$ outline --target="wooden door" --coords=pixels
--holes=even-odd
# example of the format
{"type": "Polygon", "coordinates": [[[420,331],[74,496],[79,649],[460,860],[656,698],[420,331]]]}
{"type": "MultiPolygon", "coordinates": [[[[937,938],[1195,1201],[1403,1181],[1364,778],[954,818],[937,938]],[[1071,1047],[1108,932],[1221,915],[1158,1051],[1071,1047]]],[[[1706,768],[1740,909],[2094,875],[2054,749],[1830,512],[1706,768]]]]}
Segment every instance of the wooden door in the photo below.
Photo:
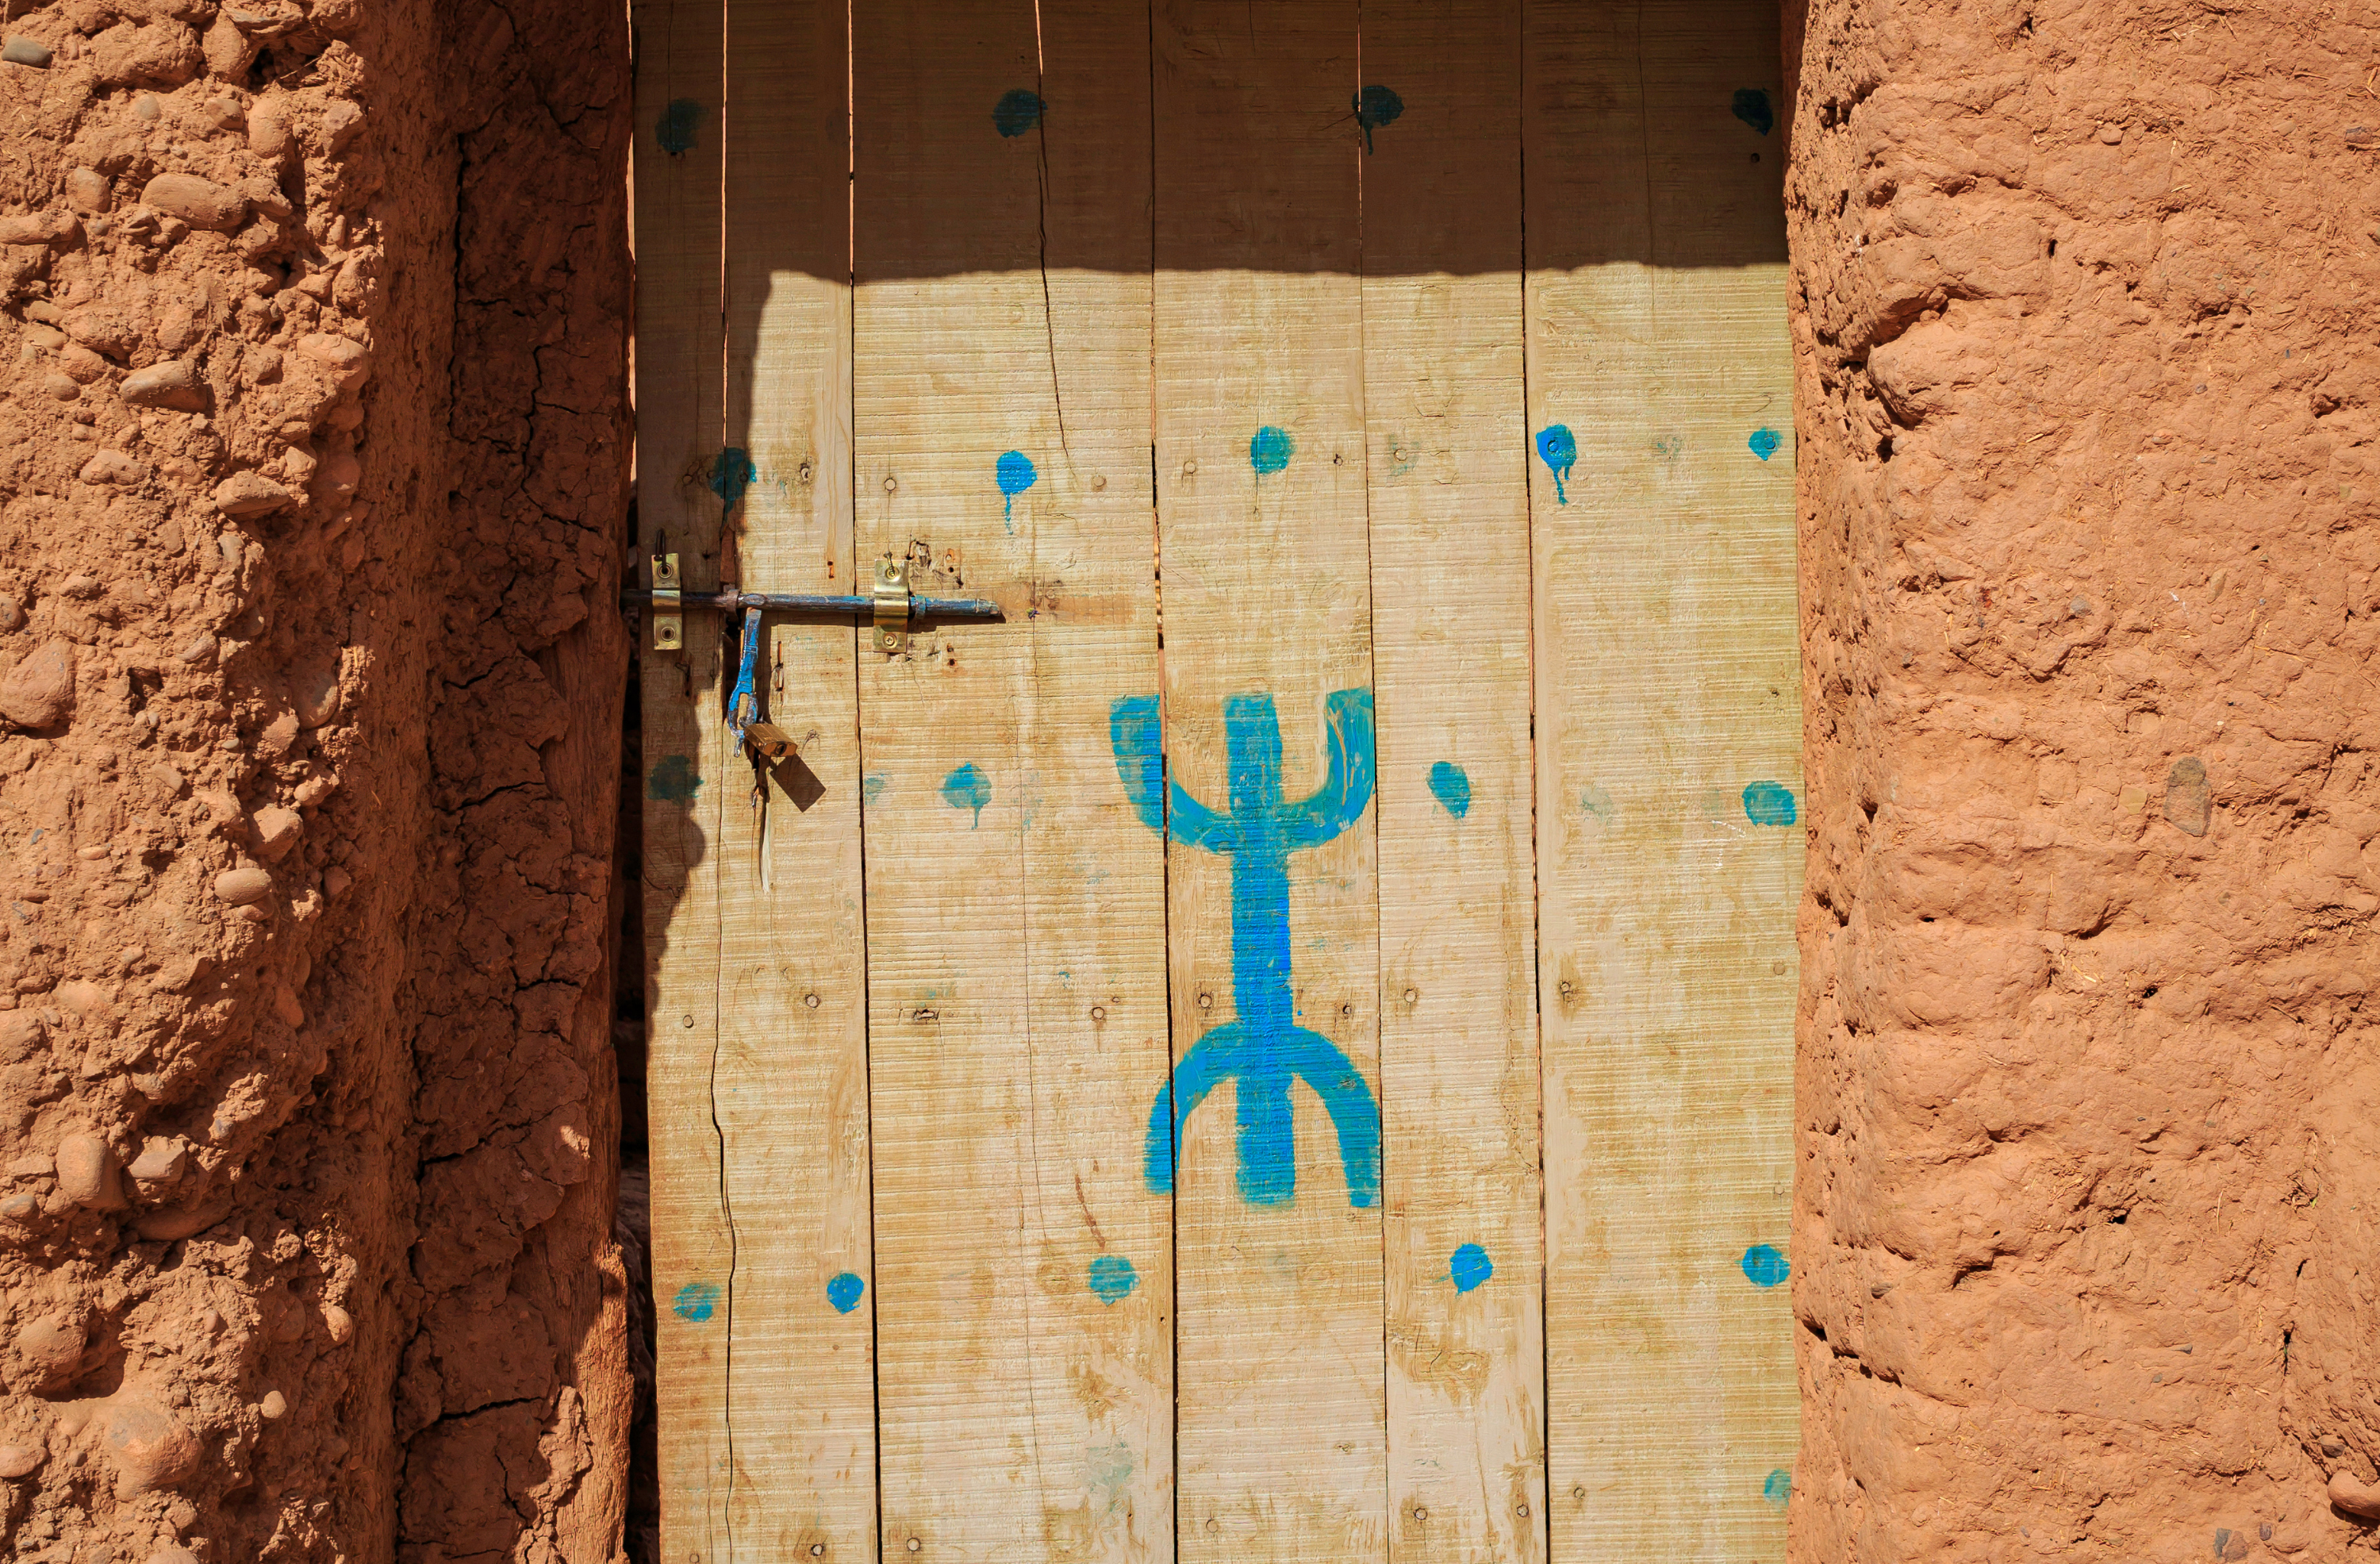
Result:
{"type": "Polygon", "coordinates": [[[682,645],[643,648],[640,673],[664,1560],[1755,1560],[1779,1554],[1796,1428],[1786,1281],[1800,777],[1778,12],[1755,0],[1613,7],[1540,0],[650,0],[638,6],[639,554],[677,556],[687,591],[849,593],[890,558],[920,593],[995,600],[997,622],[925,624],[895,652],[854,620],[686,611],[682,645]],[[792,755],[741,747],[726,712],[741,672],[792,755]]]}

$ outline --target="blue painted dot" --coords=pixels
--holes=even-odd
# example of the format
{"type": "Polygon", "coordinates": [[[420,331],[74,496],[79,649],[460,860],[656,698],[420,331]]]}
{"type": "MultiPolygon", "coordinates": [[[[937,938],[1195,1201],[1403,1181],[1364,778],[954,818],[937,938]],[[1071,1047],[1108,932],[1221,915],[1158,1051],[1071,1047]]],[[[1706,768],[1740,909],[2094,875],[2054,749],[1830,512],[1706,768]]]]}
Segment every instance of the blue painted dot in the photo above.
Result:
{"type": "Polygon", "coordinates": [[[684,803],[692,799],[699,788],[702,780],[696,772],[692,759],[684,755],[666,755],[654,764],[647,784],[648,795],[653,799],[684,803]]]}
{"type": "Polygon", "coordinates": [[[1493,1262],[1485,1249],[1476,1243],[1466,1242],[1456,1249],[1451,1256],[1449,1275],[1459,1293],[1467,1293],[1489,1280],[1494,1275],[1493,1262]]]}
{"type": "Polygon", "coordinates": [[[827,1284],[826,1292],[829,1302],[840,1314],[848,1314],[856,1307],[864,1292],[865,1283],[856,1274],[846,1271],[832,1277],[827,1284]]]}
{"type": "Polygon", "coordinates": [[[1775,1287],[1790,1276],[1790,1265],[1785,1256],[1771,1245],[1755,1244],[1745,1251],[1740,1263],[1744,1275],[1756,1286],[1766,1289],[1775,1287]]]}
{"type": "Polygon", "coordinates": [[[1033,486],[1038,475],[1032,461],[1020,451],[1012,450],[1001,454],[996,464],[996,482],[1001,492],[1005,495],[1014,496],[1033,486]]]}
{"type": "Polygon", "coordinates": [[[1088,1267],[1087,1279],[1090,1289],[1106,1303],[1111,1304],[1130,1295],[1137,1286],[1136,1271],[1130,1260],[1121,1255],[1102,1254],[1090,1261],[1088,1267]]]}
{"type": "Polygon", "coordinates": [[[1025,89],[1014,89],[1003,94],[995,107],[992,117],[999,134],[1004,138],[1016,138],[1033,129],[1040,121],[1046,106],[1044,101],[1037,94],[1025,89]]]}
{"type": "Polygon", "coordinates": [[[748,485],[757,475],[757,469],[747,450],[728,446],[714,458],[708,485],[722,501],[725,507],[731,511],[740,502],[748,485]]]}
{"type": "Polygon", "coordinates": [[[1434,763],[1429,775],[1430,790],[1451,815],[1459,820],[1466,815],[1472,798],[1471,785],[1465,770],[1458,764],[1444,761],[1434,763]]]}
{"type": "Polygon", "coordinates": [[[1277,473],[1286,468],[1294,451],[1294,442],[1286,431],[1275,426],[1262,426],[1257,432],[1250,442],[1250,458],[1252,466],[1258,474],[1277,473]]]}
{"type": "Polygon", "coordinates": [[[682,98],[669,102],[657,121],[656,133],[659,143],[665,152],[673,155],[681,154],[692,149],[696,143],[696,133],[701,114],[701,105],[695,100],[682,98]]]}
{"type": "Polygon", "coordinates": [[[1540,431],[1536,437],[1536,451],[1556,478],[1558,503],[1566,505],[1566,483],[1578,456],[1573,434],[1566,425],[1555,423],[1540,431]]]}
{"type": "Polygon", "coordinates": [[[1738,89],[1733,93],[1731,106],[1732,115],[1765,137],[1774,128],[1775,116],[1767,92],[1761,89],[1738,89]]]}
{"type": "Polygon", "coordinates": [[[1764,427],[1754,432],[1749,437],[1747,443],[1748,446],[1763,463],[1769,460],[1781,446],[1782,441],[1778,430],[1764,427]]]}
{"type": "Polygon", "coordinates": [[[889,778],[881,775],[871,774],[864,776],[862,782],[863,798],[865,802],[874,804],[889,788],[889,778]]]}
{"type": "Polygon", "coordinates": [[[970,809],[974,812],[974,825],[979,826],[981,811],[990,800],[991,788],[988,778],[973,762],[963,764],[948,774],[941,786],[941,797],[954,808],[970,809]]]}
{"type": "Polygon", "coordinates": [[[1375,84],[1363,87],[1354,99],[1354,115],[1365,132],[1367,153],[1372,150],[1372,133],[1375,128],[1391,124],[1402,116],[1404,106],[1400,95],[1388,86],[1375,84]]]}
{"type": "Polygon", "coordinates": [[[1791,791],[1773,780],[1763,779],[1751,783],[1742,789],[1742,800],[1744,812],[1753,825],[1791,827],[1797,820],[1796,801],[1791,791]]]}
{"type": "Polygon", "coordinates": [[[1790,1498],[1791,1484],[1791,1474],[1786,1469],[1775,1469],[1768,1473],[1763,1485],[1763,1496],[1770,1504],[1781,1507],[1787,1504],[1790,1498]]]}
{"type": "Polygon", "coordinates": [[[1615,800],[1609,790],[1600,785],[1589,784],[1581,791],[1580,805],[1584,811],[1607,824],[1616,817],[1617,808],[1615,800]]]}
{"type": "Polygon", "coordinates": [[[704,1280],[686,1283],[677,1294],[673,1305],[673,1311],[681,1317],[694,1323],[708,1322],[712,1316],[722,1291],[717,1285],[704,1280]]]}

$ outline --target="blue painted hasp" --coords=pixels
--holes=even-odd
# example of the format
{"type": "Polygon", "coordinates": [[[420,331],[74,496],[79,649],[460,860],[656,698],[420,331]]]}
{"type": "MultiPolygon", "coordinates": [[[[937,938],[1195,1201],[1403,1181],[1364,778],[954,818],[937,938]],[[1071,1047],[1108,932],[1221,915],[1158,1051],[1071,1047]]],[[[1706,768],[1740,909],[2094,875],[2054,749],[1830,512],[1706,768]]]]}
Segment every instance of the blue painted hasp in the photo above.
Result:
{"type": "Polygon", "coordinates": [[[1177,1142],[1189,1117],[1222,1080],[1234,1080],[1238,1119],[1237,1182],[1243,1199],[1255,1205],[1288,1204],[1295,1198],[1296,1163],[1291,1087],[1300,1079],[1320,1097],[1335,1127],[1351,1206],[1376,1204],[1380,1182],[1380,1121],[1377,1101],[1352,1060],[1328,1038],[1296,1024],[1292,978],[1288,855],[1331,840],[1358,820],[1372,797],[1375,742],[1371,690],[1348,689],[1327,699],[1328,772],[1316,792],[1292,803],[1281,796],[1282,744],[1274,700],[1263,692],[1232,696],[1223,703],[1229,812],[1217,811],[1166,776],[1156,697],[1124,697],[1111,707],[1111,745],[1127,798],[1149,829],[1231,860],[1234,1020],[1207,1032],[1184,1056],[1153,1104],[1146,1147],[1146,1182],[1154,1192],[1172,1191],[1177,1142]]]}

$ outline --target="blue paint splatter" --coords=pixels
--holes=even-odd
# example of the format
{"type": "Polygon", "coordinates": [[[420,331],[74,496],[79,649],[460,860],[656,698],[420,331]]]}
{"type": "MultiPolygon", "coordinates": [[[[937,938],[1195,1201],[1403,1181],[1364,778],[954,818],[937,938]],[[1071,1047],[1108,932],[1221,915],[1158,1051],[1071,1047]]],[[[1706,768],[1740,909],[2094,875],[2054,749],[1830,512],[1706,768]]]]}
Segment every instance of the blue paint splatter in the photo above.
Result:
{"type": "Polygon", "coordinates": [[[684,1319],[696,1323],[708,1322],[712,1316],[722,1291],[717,1285],[704,1280],[686,1283],[677,1294],[672,1311],[684,1319]]]}
{"type": "Polygon", "coordinates": [[[1580,805],[1584,811],[1608,825],[1617,816],[1616,801],[1608,789],[1599,785],[1590,784],[1581,791],[1580,805]]]}
{"type": "Polygon", "coordinates": [[[1763,1485],[1763,1496],[1770,1504],[1781,1507],[1787,1504],[1790,1498],[1791,1484],[1791,1474],[1786,1469],[1775,1469],[1768,1473],[1763,1485]]]}
{"type": "Polygon", "coordinates": [[[865,1283],[855,1274],[847,1271],[839,1274],[829,1281],[826,1288],[826,1296],[831,1305],[840,1314],[848,1314],[856,1307],[864,1292],[865,1283]]]}
{"type": "Polygon", "coordinates": [[[988,778],[973,762],[964,763],[946,776],[941,788],[941,797],[954,808],[970,809],[974,812],[974,826],[979,826],[981,811],[990,800],[991,788],[988,778]]]}
{"type": "Polygon", "coordinates": [[[1434,764],[1429,774],[1428,784],[1431,791],[1451,815],[1459,820],[1467,814],[1472,797],[1471,784],[1465,770],[1458,764],[1444,760],[1434,764]]]}
{"type": "Polygon", "coordinates": [[[1363,87],[1354,99],[1354,110],[1356,120],[1364,130],[1367,154],[1373,150],[1373,129],[1393,123],[1402,116],[1404,106],[1399,94],[1387,86],[1375,84],[1363,87]]]}
{"type": "Polygon", "coordinates": [[[1775,117],[1768,94],[1763,89],[1738,89],[1732,94],[1731,112],[1734,116],[1766,137],[1773,128],[1775,117]]]}
{"type": "Polygon", "coordinates": [[[1536,449],[1556,478],[1558,503],[1566,505],[1566,483],[1577,458],[1576,443],[1572,432],[1566,425],[1555,423],[1540,431],[1536,437],[1536,449]]]}
{"type": "Polygon", "coordinates": [[[657,140],[663,150],[673,155],[681,154],[692,149],[696,143],[696,131],[703,110],[697,100],[680,98],[668,103],[656,124],[657,140]]]}
{"type": "Polygon", "coordinates": [[[1294,453],[1294,442],[1286,431],[1275,426],[1263,426],[1257,431],[1250,443],[1250,458],[1253,469],[1259,475],[1276,473],[1285,469],[1294,453]]]}
{"type": "Polygon", "coordinates": [[[889,778],[880,774],[873,774],[863,776],[862,787],[864,803],[873,804],[882,796],[889,787],[889,778]]]}
{"type": "Polygon", "coordinates": [[[739,447],[726,446],[714,458],[709,480],[709,488],[722,499],[725,510],[732,511],[740,501],[749,484],[757,475],[757,470],[747,451],[739,447]]]}
{"type": "Polygon", "coordinates": [[[684,755],[666,755],[654,764],[647,785],[649,796],[656,800],[682,802],[691,800],[703,781],[697,774],[691,758],[684,755]]]}
{"type": "Polygon", "coordinates": [[[1476,1243],[1466,1242],[1456,1249],[1451,1257],[1449,1276],[1459,1293],[1467,1293],[1491,1279],[1494,1274],[1493,1263],[1486,1250],[1476,1243]]]}
{"type": "Polygon", "coordinates": [[[1777,430],[1764,427],[1754,432],[1747,441],[1747,446],[1759,459],[1765,462],[1770,459],[1781,446],[1781,437],[1777,430]]]}
{"type": "Polygon", "coordinates": [[[1790,1265],[1785,1256],[1769,1244],[1755,1244],[1745,1251],[1739,1264],[1746,1277],[1757,1287],[1773,1288],[1787,1278],[1790,1274],[1790,1265]]]}
{"type": "Polygon", "coordinates": [[[1135,1289],[1138,1280],[1135,1269],[1129,1259],[1121,1255],[1102,1254],[1089,1262],[1087,1277],[1089,1289],[1106,1303],[1112,1304],[1130,1295],[1135,1289]]]}
{"type": "Polygon", "coordinates": [[[1230,810],[1220,813],[1166,777],[1157,698],[1125,696],[1111,707],[1111,743],[1125,792],[1145,825],[1179,841],[1231,859],[1234,1020],[1208,1032],[1186,1054],[1154,1102],[1146,1145],[1145,1181],[1154,1193],[1173,1190],[1176,1144],[1188,1118],[1223,1079],[1236,1079],[1238,1188],[1244,1200],[1257,1205],[1287,1204],[1294,1199],[1296,1166],[1291,1086],[1300,1078],[1319,1096],[1334,1125],[1351,1205],[1369,1208],[1378,1200],[1381,1124],[1377,1101],[1352,1060],[1329,1039],[1299,1025],[1293,994],[1288,854],[1330,841],[1359,819],[1372,797],[1375,739],[1371,690],[1335,691],[1327,699],[1328,772],[1316,792],[1292,803],[1281,797],[1282,747],[1274,700],[1264,693],[1230,696],[1223,704],[1230,810]]]}
{"type": "Polygon", "coordinates": [[[1000,455],[996,464],[996,483],[1004,498],[1004,521],[1013,522],[1014,497],[1033,486],[1038,476],[1033,462],[1020,451],[1012,450],[1000,455]]]}
{"type": "Polygon", "coordinates": [[[1764,779],[1753,782],[1743,788],[1742,798],[1744,813],[1752,823],[1758,825],[1791,826],[1797,821],[1797,809],[1793,793],[1777,782],[1764,779]]]}
{"type": "Polygon", "coordinates": [[[1046,106],[1043,99],[1034,92],[1024,89],[1013,89],[1002,96],[991,116],[1001,137],[1012,139],[1024,135],[1039,124],[1046,106]]]}

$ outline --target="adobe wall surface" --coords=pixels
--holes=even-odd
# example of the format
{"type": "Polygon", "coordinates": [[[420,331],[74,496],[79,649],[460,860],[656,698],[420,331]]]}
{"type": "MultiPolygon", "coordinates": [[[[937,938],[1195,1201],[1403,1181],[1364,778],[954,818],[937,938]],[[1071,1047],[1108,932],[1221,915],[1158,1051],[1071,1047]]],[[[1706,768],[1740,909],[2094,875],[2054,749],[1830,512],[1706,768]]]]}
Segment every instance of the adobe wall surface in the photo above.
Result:
{"type": "Polygon", "coordinates": [[[1795,1288],[1805,1422],[1791,1523],[1797,1560],[2346,1558],[2374,1550],[2366,1489],[2380,1470],[2374,1366],[2380,1068],[2365,1008],[2380,881],[2380,715],[2371,664],[2379,604],[2374,299],[2380,286],[2380,102],[2368,79],[2380,35],[2369,8],[2260,0],[2227,6],[2074,0],[1814,0],[1787,53],[1798,79],[1789,199],[1795,292],[1809,794],[1815,823],[1803,935],[1795,1288]]]}
{"type": "Polygon", "coordinates": [[[623,1268],[611,1240],[617,1133],[606,942],[624,645],[613,608],[624,483],[625,29],[616,8],[562,0],[273,4],[237,13],[200,0],[66,0],[12,11],[0,109],[0,1556],[53,1560],[608,1559],[619,1536],[628,1411],[623,1268]]]}

